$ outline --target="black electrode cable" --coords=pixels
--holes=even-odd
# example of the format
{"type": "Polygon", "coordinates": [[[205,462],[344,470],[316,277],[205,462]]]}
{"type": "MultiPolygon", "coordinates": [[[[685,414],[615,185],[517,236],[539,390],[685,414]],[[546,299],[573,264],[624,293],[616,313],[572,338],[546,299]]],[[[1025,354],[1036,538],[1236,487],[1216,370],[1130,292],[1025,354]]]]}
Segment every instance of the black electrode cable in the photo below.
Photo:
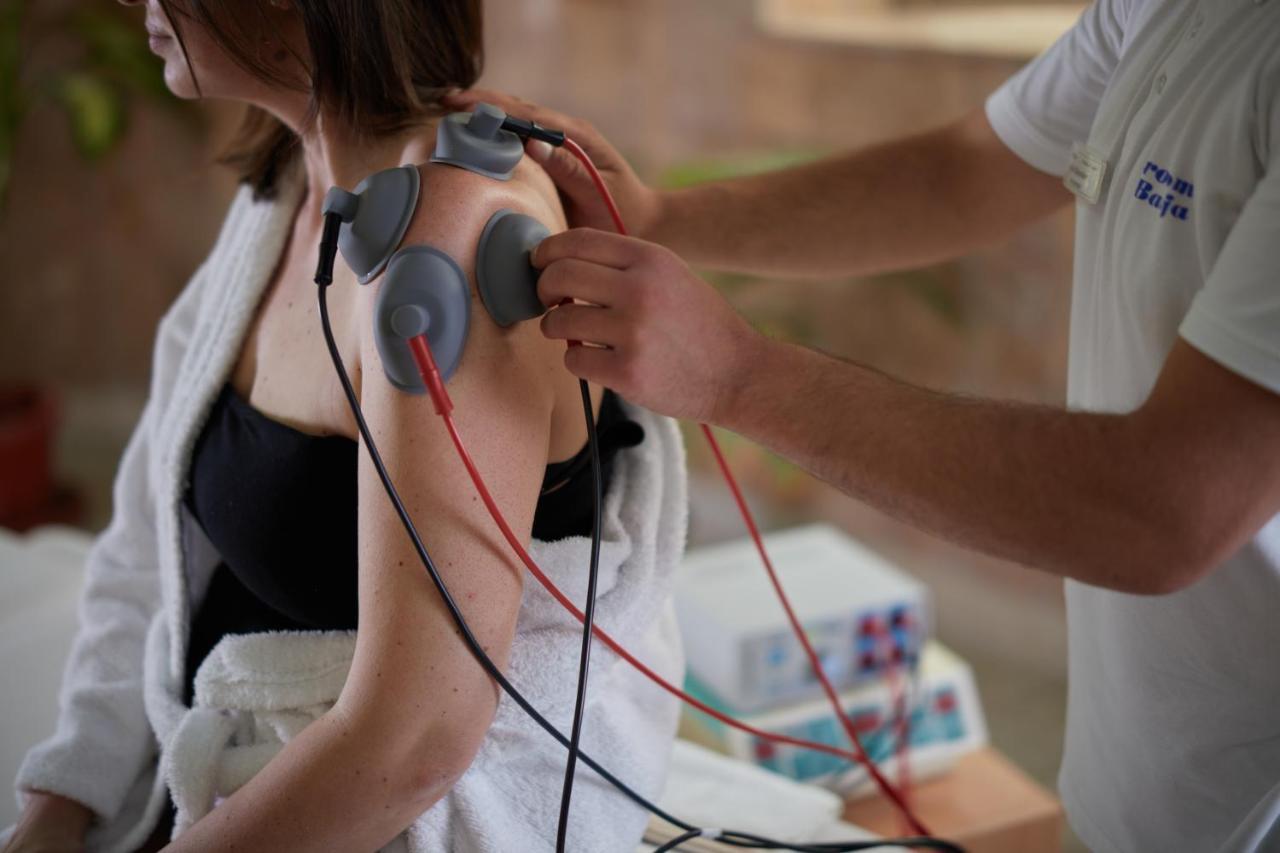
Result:
{"type": "MultiPolygon", "coordinates": [[[[564,853],[567,840],[567,829],[585,706],[598,573],[602,518],[603,480],[596,427],[588,382],[579,380],[587,430],[594,484],[593,530],[586,606],[584,608],[583,630],[577,692],[557,830],[556,853],[564,853]]],[[[523,140],[534,138],[558,148],[565,144],[564,131],[544,128],[533,122],[508,116],[504,120],[503,129],[517,134],[523,140]]]]}
{"type": "MultiPolygon", "coordinates": [[[[510,682],[487,654],[476,639],[427,550],[385,466],[363,414],[361,405],[348,376],[332,331],[327,302],[327,287],[332,283],[332,247],[321,244],[321,260],[316,276],[318,310],[325,344],[371,461],[389,499],[469,651],[484,670],[513,701],[540,727],[567,749],[571,742],[543,716],[510,682]]],[[[737,847],[794,851],[798,853],[836,853],[893,846],[937,849],[946,853],[965,853],[963,849],[949,842],[930,838],[895,839],[872,842],[854,842],[841,846],[829,843],[814,845],[784,843],[748,833],[725,831],[720,838],[721,842],[737,847]]],[[[628,786],[584,752],[578,751],[581,760],[632,802],[687,833],[698,828],[672,815],[628,786]]],[[[330,223],[339,218],[337,213],[325,213],[325,234],[330,233],[330,223]]]]}
{"type": "MultiPolygon", "coordinates": [[[[542,728],[563,746],[569,747],[569,740],[537,711],[508,680],[488,656],[474,636],[440,575],[394,485],[377,448],[349,378],[332,332],[327,303],[327,285],[317,280],[318,306],[325,343],[375,470],[420,559],[436,587],[467,647],[489,676],[542,728]]],[[[628,787],[581,750],[580,759],[631,800],[669,823],[687,831],[695,827],[676,818],[628,787]]]]}
{"type": "Polygon", "coordinates": [[[716,842],[746,849],[782,849],[804,853],[851,853],[888,847],[934,850],[943,853],[965,853],[964,849],[955,843],[932,837],[921,836],[891,839],[866,840],[853,842],[818,842],[779,846],[780,842],[755,834],[726,829],[722,831],[716,842]]]}
{"type": "MultiPolygon", "coordinates": [[[[924,848],[944,851],[948,853],[963,853],[962,849],[954,845],[931,838],[908,838],[889,841],[879,840],[852,842],[821,843],[792,847],[787,849],[805,851],[809,853],[850,853],[890,846],[912,849],[924,848]]],[[[717,842],[746,849],[778,849],[775,842],[752,834],[728,830],[711,831],[698,829],[691,829],[657,847],[652,853],[666,853],[677,850],[684,843],[702,837],[708,837],[717,842]]]]}
{"type": "Polygon", "coordinates": [[[602,532],[603,478],[597,430],[588,382],[580,379],[579,384],[586,425],[593,480],[593,528],[586,604],[584,608],[583,630],[577,690],[557,831],[556,853],[565,853],[569,814],[585,706],[591,648],[602,532]]]}

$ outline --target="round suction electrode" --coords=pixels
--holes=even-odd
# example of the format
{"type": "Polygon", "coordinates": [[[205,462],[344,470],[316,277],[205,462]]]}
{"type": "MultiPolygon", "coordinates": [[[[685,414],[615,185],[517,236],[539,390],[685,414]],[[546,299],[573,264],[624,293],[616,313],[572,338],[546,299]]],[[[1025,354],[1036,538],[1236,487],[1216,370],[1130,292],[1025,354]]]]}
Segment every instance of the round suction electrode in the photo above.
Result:
{"type": "Polygon", "coordinates": [[[466,343],[470,320],[470,292],[465,274],[448,255],[429,245],[416,245],[401,250],[391,258],[375,301],[374,324],[375,341],[388,379],[397,388],[415,394],[426,393],[407,342],[409,338],[425,332],[442,379],[447,381],[456,369],[466,343]]]}
{"type": "Polygon", "coordinates": [[[417,166],[404,165],[375,173],[362,181],[352,194],[335,195],[334,190],[325,198],[328,207],[331,197],[335,205],[341,203],[344,223],[339,233],[338,246],[346,263],[356,273],[360,284],[366,284],[380,273],[402,240],[416,209],[420,190],[420,179],[417,166]]]}
{"type": "Polygon", "coordinates": [[[490,178],[504,181],[509,180],[515,168],[524,154],[523,142],[517,134],[501,128],[507,116],[501,109],[487,104],[477,104],[473,113],[457,113],[446,116],[438,125],[436,143],[431,162],[453,165],[490,178]]]}
{"type": "Polygon", "coordinates": [[[476,274],[480,296],[489,314],[498,325],[504,327],[540,316],[547,311],[537,296],[538,271],[530,264],[530,252],[551,233],[546,226],[531,217],[503,208],[495,213],[485,226],[478,245],[476,274]]]}

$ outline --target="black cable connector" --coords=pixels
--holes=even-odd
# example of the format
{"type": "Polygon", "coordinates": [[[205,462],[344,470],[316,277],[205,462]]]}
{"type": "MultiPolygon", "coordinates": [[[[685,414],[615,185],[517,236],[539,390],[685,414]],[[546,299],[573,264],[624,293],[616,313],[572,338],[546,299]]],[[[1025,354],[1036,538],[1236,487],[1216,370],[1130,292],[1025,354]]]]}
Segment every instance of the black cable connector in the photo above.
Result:
{"type": "Polygon", "coordinates": [[[514,133],[523,140],[534,139],[545,142],[557,148],[564,146],[566,136],[563,131],[545,128],[532,121],[507,116],[502,125],[502,129],[514,133]]]}
{"type": "Polygon", "coordinates": [[[332,283],[334,267],[339,246],[338,241],[340,228],[343,222],[343,216],[338,211],[328,211],[324,214],[323,227],[317,269],[315,276],[315,283],[321,287],[327,287],[332,283]]]}

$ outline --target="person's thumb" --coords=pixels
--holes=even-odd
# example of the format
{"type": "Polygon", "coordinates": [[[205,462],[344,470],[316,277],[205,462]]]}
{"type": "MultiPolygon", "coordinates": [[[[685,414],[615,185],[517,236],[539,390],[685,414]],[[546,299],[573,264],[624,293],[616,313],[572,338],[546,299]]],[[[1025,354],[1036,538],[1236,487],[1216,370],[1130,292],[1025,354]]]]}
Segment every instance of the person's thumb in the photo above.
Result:
{"type": "Polygon", "coordinates": [[[595,187],[583,165],[568,151],[563,148],[557,148],[538,140],[533,140],[526,147],[530,157],[540,164],[562,193],[580,205],[589,206],[597,200],[595,187]]]}
{"type": "Polygon", "coordinates": [[[545,141],[534,139],[528,142],[526,146],[526,152],[532,159],[540,164],[546,164],[552,157],[555,152],[554,147],[545,141]]]}

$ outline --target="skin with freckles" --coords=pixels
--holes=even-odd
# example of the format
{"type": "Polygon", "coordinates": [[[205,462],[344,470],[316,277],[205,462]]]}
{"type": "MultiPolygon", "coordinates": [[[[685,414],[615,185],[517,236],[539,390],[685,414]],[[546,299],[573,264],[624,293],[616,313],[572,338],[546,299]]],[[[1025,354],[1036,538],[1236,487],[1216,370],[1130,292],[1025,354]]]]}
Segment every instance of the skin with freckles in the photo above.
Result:
{"type": "MultiPolygon", "coordinates": [[[[388,842],[448,791],[469,766],[494,714],[498,691],[467,652],[381,488],[363,446],[358,461],[359,623],[355,660],[338,703],[282,750],[258,776],[172,844],[174,850],[376,849],[388,842]]],[[[299,178],[305,185],[290,234],[229,379],[240,394],[265,415],[309,434],[359,436],[322,340],[313,280],[324,192],[333,184],[350,188],[374,171],[408,162],[427,164],[434,142],[434,118],[388,138],[361,139],[323,112],[307,127],[307,91],[264,83],[225,56],[210,37],[188,21],[171,21],[156,0],[143,5],[152,48],[165,62],[165,79],[176,96],[228,98],[265,108],[299,133],[302,149],[299,178]],[[180,25],[189,65],[173,34],[180,25]]],[[[458,426],[511,525],[528,542],[545,466],[576,455],[586,441],[577,381],[562,365],[563,344],[543,337],[534,323],[501,330],[490,320],[474,288],[475,245],[486,221],[500,207],[527,213],[557,232],[566,227],[554,186],[538,164],[525,160],[508,183],[495,182],[452,167],[421,165],[422,199],[403,243],[430,243],[455,258],[472,287],[472,324],[460,367],[448,385],[458,426]]],[[[522,573],[478,499],[428,398],[399,393],[384,377],[370,328],[378,281],[362,288],[339,257],[329,301],[335,336],[384,459],[441,572],[481,643],[500,667],[508,660],[521,596],[522,573]]],[[[5,852],[81,849],[90,814],[79,803],[34,791],[21,826],[5,852]]],[[[304,81],[306,43],[288,2],[270,3],[261,56],[304,81]]]]}

